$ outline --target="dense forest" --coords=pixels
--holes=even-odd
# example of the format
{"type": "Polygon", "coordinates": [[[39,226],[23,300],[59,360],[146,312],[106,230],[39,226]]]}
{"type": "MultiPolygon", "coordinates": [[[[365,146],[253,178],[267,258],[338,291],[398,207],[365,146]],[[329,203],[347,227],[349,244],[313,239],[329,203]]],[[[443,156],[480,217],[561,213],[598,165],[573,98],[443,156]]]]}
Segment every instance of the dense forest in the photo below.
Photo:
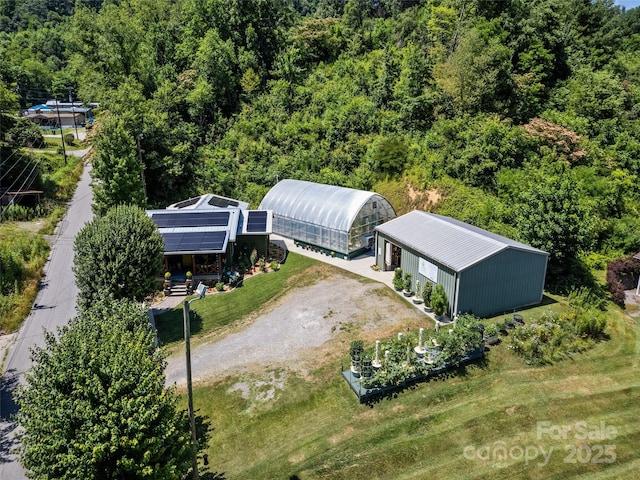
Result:
{"type": "Polygon", "coordinates": [[[606,261],[640,250],[639,192],[640,155],[640,12],[616,7],[611,0],[346,0],[46,0],[0,0],[0,106],[5,112],[53,98],[71,98],[100,103],[93,156],[97,213],[119,202],[159,207],[207,191],[248,201],[255,206],[278,179],[295,178],[377,191],[387,196],[400,214],[416,207],[445,214],[534,245],[551,253],[549,285],[561,289],[584,282],[589,270],[602,268],[606,261]]]}

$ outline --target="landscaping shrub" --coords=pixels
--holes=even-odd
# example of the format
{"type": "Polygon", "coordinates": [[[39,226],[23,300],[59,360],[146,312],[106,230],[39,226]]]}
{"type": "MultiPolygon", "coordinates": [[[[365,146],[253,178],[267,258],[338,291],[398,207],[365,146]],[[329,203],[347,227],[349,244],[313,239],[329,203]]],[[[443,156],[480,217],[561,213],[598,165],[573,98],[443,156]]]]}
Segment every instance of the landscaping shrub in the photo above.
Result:
{"type": "Polygon", "coordinates": [[[511,347],[515,353],[522,357],[527,364],[538,365],[550,364],[591,348],[598,339],[602,338],[606,324],[605,313],[594,308],[573,308],[570,312],[562,314],[552,313],[544,313],[540,323],[516,327],[511,336],[511,347]]]}
{"type": "Polygon", "coordinates": [[[74,144],[75,138],[74,134],[70,133],[66,133],[68,134],[64,134],[63,138],[66,145],[70,145],[70,146],[74,144]]]}
{"type": "Polygon", "coordinates": [[[396,268],[394,272],[394,276],[392,282],[393,285],[396,290],[402,290],[402,289],[404,285],[403,276],[403,272],[401,268],[396,268]]]}
{"type": "Polygon", "coordinates": [[[0,295],[7,295],[18,290],[19,283],[24,277],[24,271],[22,261],[15,252],[3,246],[0,249],[0,295]]]}
{"type": "Polygon", "coordinates": [[[640,262],[630,257],[610,262],[607,266],[606,280],[613,302],[624,308],[625,302],[625,291],[634,288],[637,284],[640,273],[640,262]]]}

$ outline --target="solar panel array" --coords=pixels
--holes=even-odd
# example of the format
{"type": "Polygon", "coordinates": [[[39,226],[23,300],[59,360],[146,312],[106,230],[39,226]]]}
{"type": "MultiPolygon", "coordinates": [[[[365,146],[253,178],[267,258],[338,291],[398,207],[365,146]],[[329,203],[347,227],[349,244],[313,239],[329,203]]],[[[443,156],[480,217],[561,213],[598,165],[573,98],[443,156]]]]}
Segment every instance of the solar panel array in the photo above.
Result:
{"type": "Polygon", "coordinates": [[[227,211],[217,211],[189,212],[182,211],[173,213],[154,213],[151,218],[159,228],[190,227],[203,227],[207,226],[222,227],[228,225],[230,213],[227,211]]]}
{"type": "Polygon", "coordinates": [[[208,202],[209,205],[222,208],[226,208],[230,206],[233,207],[238,207],[239,203],[237,201],[220,197],[214,195],[208,202]]]}
{"type": "Polygon", "coordinates": [[[199,201],[200,201],[200,197],[194,197],[174,204],[175,207],[180,209],[183,208],[194,205],[195,204],[199,201]]]}
{"type": "Polygon", "coordinates": [[[191,232],[169,233],[161,233],[165,246],[165,252],[189,252],[212,251],[222,251],[224,246],[227,235],[227,231],[218,231],[214,232],[191,232]]]}
{"type": "Polygon", "coordinates": [[[246,231],[255,233],[256,232],[266,232],[267,226],[267,211],[249,211],[248,214],[246,231]]]}

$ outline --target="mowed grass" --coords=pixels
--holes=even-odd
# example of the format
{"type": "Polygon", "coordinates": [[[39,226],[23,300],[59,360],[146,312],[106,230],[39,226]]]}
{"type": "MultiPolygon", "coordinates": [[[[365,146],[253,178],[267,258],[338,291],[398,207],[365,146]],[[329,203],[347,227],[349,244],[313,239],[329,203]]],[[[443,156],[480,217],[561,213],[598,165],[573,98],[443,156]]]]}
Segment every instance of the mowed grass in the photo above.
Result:
{"type": "MultiPolygon", "coordinates": [[[[263,373],[226,378],[214,384],[194,386],[194,402],[198,417],[211,427],[200,451],[209,455],[209,465],[200,471],[211,478],[244,479],[351,479],[604,478],[639,478],[640,458],[637,447],[640,437],[640,361],[640,329],[637,322],[613,306],[609,312],[608,340],[598,344],[593,350],[545,368],[529,368],[508,349],[508,340],[487,352],[486,361],[460,369],[448,378],[421,384],[371,405],[361,405],[340,375],[341,364],[347,366],[347,351],[336,351],[322,358],[302,377],[289,371],[274,371],[266,365],[263,373]],[[581,440],[577,422],[583,422],[591,430],[603,424],[617,429],[614,436],[581,440]],[[547,434],[538,435],[538,421],[569,428],[564,438],[553,438],[547,434]],[[606,444],[613,455],[602,455],[606,444]],[[506,448],[506,458],[500,458],[501,448],[506,448]],[[570,455],[572,451],[580,450],[580,457],[570,455]],[[247,395],[237,386],[244,385],[247,395]]],[[[200,300],[203,332],[217,321],[208,319],[209,305],[200,300]]],[[[527,322],[550,306],[544,306],[522,312],[527,322]]],[[[260,295],[249,281],[245,287],[251,300],[260,295]]],[[[301,257],[291,255],[292,264],[304,271],[301,257]]],[[[274,280],[277,274],[267,274],[254,279],[274,280]]],[[[231,310],[245,308],[238,303],[229,301],[231,310]]],[[[389,301],[405,302],[399,297],[391,296],[389,301]]],[[[562,308],[561,301],[552,308],[562,308]]]]}

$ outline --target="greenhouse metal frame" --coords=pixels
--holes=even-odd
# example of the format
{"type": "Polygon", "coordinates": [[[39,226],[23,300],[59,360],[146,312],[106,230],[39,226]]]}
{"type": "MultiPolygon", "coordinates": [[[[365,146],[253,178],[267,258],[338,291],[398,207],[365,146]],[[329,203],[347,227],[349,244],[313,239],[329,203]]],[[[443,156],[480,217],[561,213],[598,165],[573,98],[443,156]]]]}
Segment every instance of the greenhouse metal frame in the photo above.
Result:
{"type": "Polygon", "coordinates": [[[365,191],[298,180],[287,179],[281,181],[272,188],[263,199],[259,208],[273,211],[273,232],[275,233],[318,248],[326,252],[351,258],[371,249],[373,245],[373,230],[377,226],[397,216],[395,211],[389,202],[381,195],[365,191]]]}

